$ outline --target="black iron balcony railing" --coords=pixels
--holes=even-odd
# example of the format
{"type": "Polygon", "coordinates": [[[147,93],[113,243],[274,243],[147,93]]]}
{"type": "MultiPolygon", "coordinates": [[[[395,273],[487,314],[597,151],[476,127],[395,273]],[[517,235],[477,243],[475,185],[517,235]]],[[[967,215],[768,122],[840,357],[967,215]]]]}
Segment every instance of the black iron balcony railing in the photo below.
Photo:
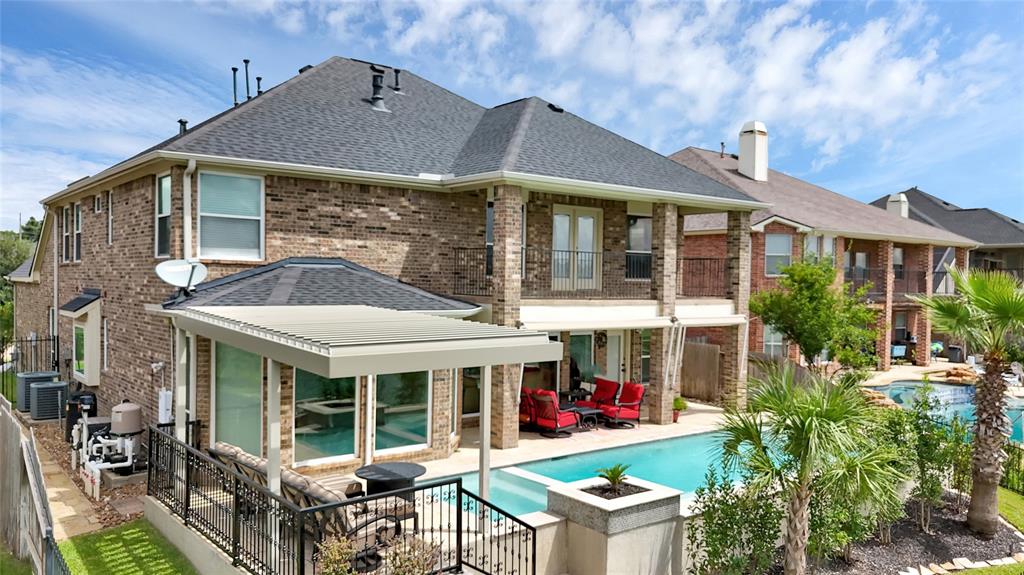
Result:
{"type": "MultiPolygon", "coordinates": [[[[886,270],[881,268],[847,268],[844,272],[844,280],[850,287],[851,295],[867,285],[866,298],[875,299],[884,297],[886,286],[886,270]]],[[[910,294],[921,294],[926,293],[927,275],[925,271],[897,267],[892,270],[893,281],[892,290],[894,298],[903,299],[910,294]]],[[[936,280],[933,276],[933,292],[936,280]]]]}
{"type": "MultiPolygon", "coordinates": [[[[553,250],[526,246],[523,250],[521,292],[523,297],[545,299],[652,299],[651,282],[653,263],[651,254],[646,252],[553,250]]],[[[679,258],[677,268],[677,294],[688,297],[725,297],[727,289],[726,280],[726,258],[679,258]]],[[[456,295],[490,296],[493,267],[493,249],[489,246],[484,248],[455,248],[454,253],[454,268],[453,288],[456,295]]]]}
{"type": "Polygon", "coordinates": [[[255,478],[241,474],[154,426],[150,428],[147,492],[191,528],[229,556],[233,564],[256,575],[313,575],[326,571],[326,546],[335,540],[348,539],[347,565],[333,565],[336,571],[390,575],[407,572],[409,560],[414,558],[424,575],[465,572],[469,568],[488,575],[536,575],[536,529],[463,488],[461,478],[426,482],[404,489],[321,504],[312,494],[290,484],[284,486],[283,495],[275,495],[255,478]]]}

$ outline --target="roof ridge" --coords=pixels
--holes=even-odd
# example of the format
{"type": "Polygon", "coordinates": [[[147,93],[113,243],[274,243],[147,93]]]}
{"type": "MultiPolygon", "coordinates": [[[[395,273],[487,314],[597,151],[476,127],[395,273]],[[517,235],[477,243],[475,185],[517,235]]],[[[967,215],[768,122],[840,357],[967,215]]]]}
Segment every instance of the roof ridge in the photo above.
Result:
{"type": "Polygon", "coordinates": [[[516,127],[510,139],[500,166],[501,171],[511,171],[518,160],[522,145],[536,106],[536,97],[530,97],[525,100],[525,108],[520,112],[516,127]]]}

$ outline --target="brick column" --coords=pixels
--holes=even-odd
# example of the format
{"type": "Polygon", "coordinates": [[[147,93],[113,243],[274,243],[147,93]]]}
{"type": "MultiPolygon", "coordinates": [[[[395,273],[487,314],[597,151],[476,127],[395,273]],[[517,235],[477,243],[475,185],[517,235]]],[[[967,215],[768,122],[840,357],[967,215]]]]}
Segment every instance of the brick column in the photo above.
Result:
{"type": "Polygon", "coordinates": [[[560,333],[560,338],[563,348],[563,356],[560,364],[558,388],[561,391],[569,391],[571,382],[571,350],[570,346],[571,332],[565,331],[560,333]]]}
{"type": "MultiPolygon", "coordinates": [[[[657,302],[659,316],[670,316],[675,314],[677,258],[679,237],[678,228],[679,219],[677,205],[659,203],[653,205],[652,232],[652,296],[657,302]]],[[[668,361],[669,339],[670,330],[666,328],[651,329],[650,345],[651,349],[651,371],[648,392],[649,417],[652,423],[665,424],[673,422],[671,415],[673,399],[677,392],[669,388],[669,381],[665,380],[665,366],[668,361]]]]}
{"type": "Polygon", "coordinates": [[[846,239],[841,237],[836,237],[833,258],[833,262],[836,269],[835,284],[838,288],[842,287],[845,280],[845,273],[844,262],[846,250],[846,239]]]}
{"type": "MultiPolygon", "coordinates": [[[[499,185],[494,187],[493,219],[492,322],[498,325],[517,327],[520,319],[522,238],[522,194],[519,186],[499,185]]],[[[492,374],[491,415],[491,446],[498,448],[512,448],[518,445],[518,397],[516,391],[520,374],[520,365],[494,366],[492,374]]]]}
{"type": "MultiPolygon", "coordinates": [[[[749,318],[749,306],[751,275],[751,257],[750,212],[729,212],[727,220],[728,224],[726,236],[727,246],[727,271],[728,297],[733,301],[735,313],[749,318]]],[[[723,327],[721,379],[721,398],[728,405],[744,406],[746,401],[747,371],[747,363],[742,356],[744,348],[744,325],[723,327]]]]}
{"type": "Polygon", "coordinates": [[[882,275],[881,279],[876,275],[873,280],[885,282],[883,286],[876,286],[882,288],[882,299],[878,303],[881,307],[878,322],[879,333],[876,343],[876,354],[878,358],[878,369],[885,371],[889,370],[891,366],[892,322],[894,281],[893,258],[893,241],[878,241],[878,268],[882,275]]]}
{"type": "Polygon", "coordinates": [[[955,247],[955,254],[954,265],[962,270],[969,268],[969,249],[964,247],[955,247]]]}
{"type": "Polygon", "coordinates": [[[451,447],[452,419],[452,399],[453,385],[452,369],[433,370],[432,374],[431,407],[432,411],[431,426],[431,441],[430,445],[437,455],[449,455],[451,447]]]}
{"type": "Polygon", "coordinates": [[[642,330],[631,330],[629,333],[629,340],[630,344],[628,349],[630,370],[626,377],[630,381],[638,383],[642,381],[642,360],[641,356],[642,348],[642,330]]]}
{"type": "MultiPolygon", "coordinates": [[[[912,328],[917,340],[915,351],[915,364],[919,366],[926,366],[930,364],[931,324],[927,310],[918,309],[915,322],[912,328]]],[[[911,272],[923,277],[923,285],[919,289],[926,296],[931,296],[933,292],[933,276],[934,264],[933,260],[934,248],[933,244],[932,245],[918,246],[918,254],[916,260],[916,270],[911,272]]]]}

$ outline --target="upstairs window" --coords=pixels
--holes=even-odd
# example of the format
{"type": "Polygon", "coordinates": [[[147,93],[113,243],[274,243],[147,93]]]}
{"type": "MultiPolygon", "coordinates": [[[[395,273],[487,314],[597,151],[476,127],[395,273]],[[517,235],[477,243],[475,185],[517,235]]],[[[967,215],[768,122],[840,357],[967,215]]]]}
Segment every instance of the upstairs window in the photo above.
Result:
{"type": "Polygon", "coordinates": [[[902,247],[893,247],[893,262],[894,278],[898,280],[904,278],[904,251],[902,247]]]}
{"type": "Polygon", "coordinates": [[[647,279],[651,278],[652,230],[652,220],[651,216],[629,215],[627,219],[628,231],[627,238],[626,277],[630,279],[647,279]]]}
{"type": "Polygon", "coordinates": [[[790,265],[792,257],[792,235],[786,234],[765,234],[765,272],[766,276],[777,276],[782,275],[782,268],[790,265]]]}
{"type": "Polygon", "coordinates": [[[162,176],[157,179],[157,185],[155,203],[155,255],[158,257],[166,257],[170,255],[170,226],[171,204],[171,180],[170,175],[162,176]]]}
{"type": "Polygon", "coordinates": [[[93,198],[93,205],[94,213],[101,213],[103,210],[103,198],[101,194],[96,194],[93,198]]]}
{"type": "Polygon", "coordinates": [[[65,206],[62,210],[62,214],[61,218],[62,224],[62,260],[67,263],[71,257],[71,233],[70,206],[65,206]]]}
{"type": "Polygon", "coordinates": [[[81,203],[74,203],[74,259],[76,262],[81,261],[82,245],[82,222],[81,203]]]}
{"type": "Polygon", "coordinates": [[[263,180],[259,177],[229,175],[205,172],[199,175],[199,256],[205,258],[244,260],[263,260],[264,213],[263,180]]]}
{"type": "Polygon", "coordinates": [[[112,210],[113,202],[113,195],[112,190],[106,191],[107,219],[107,244],[112,246],[113,240],[113,208],[112,210]]]}

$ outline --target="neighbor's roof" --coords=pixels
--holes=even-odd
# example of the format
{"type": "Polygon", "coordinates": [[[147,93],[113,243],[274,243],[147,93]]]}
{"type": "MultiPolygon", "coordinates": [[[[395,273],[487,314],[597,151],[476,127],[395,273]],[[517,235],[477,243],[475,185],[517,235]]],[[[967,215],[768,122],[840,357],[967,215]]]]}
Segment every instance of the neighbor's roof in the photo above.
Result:
{"type": "Polygon", "coordinates": [[[532,362],[557,361],[563,353],[560,343],[550,342],[546,333],[417,313],[397,311],[364,306],[204,306],[161,312],[174,316],[178,327],[331,378],[370,374],[391,373],[532,362]]]}
{"type": "Polygon", "coordinates": [[[341,258],[289,258],[266,265],[250,269],[197,285],[193,296],[176,303],[173,299],[164,304],[165,309],[225,306],[302,306],[361,305],[405,311],[443,312],[473,312],[479,308],[474,304],[438,295],[341,258]]]}
{"type": "MultiPolygon", "coordinates": [[[[752,224],[779,217],[816,230],[854,238],[875,239],[888,238],[903,242],[961,246],[974,246],[977,242],[966,237],[917,221],[901,217],[775,170],[769,170],[767,182],[758,182],[739,174],[737,156],[698,148],[688,147],[670,156],[674,160],[706,175],[738,189],[759,200],[772,204],[770,208],[753,212],[751,219],[752,224]]],[[[685,232],[726,230],[725,214],[705,214],[684,217],[685,232]]]]}
{"type": "MultiPolygon", "coordinates": [[[[998,246],[1024,246],[1024,223],[989,208],[962,208],[918,189],[914,187],[903,192],[909,201],[909,215],[911,219],[933,225],[972,239],[983,245],[998,246]]],[[[889,195],[875,200],[872,205],[885,209],[889,195]]]]}
{"type": "MultiPolygon", "coordinates": [[[[710,200],[739,207],[761,207],[744,193],[686,168],[653,151],[534,97],[487,109],[407,71],[401,71],[401,93],[392,90],[393,70],[386,69],[383,102],[390,112],[376,111],[368,101],[372,76],[369,63],[335,56],[266,92],[193,127],[106,171],[112,173],[151,153],[164,153],[178,159],[183,154],[204,161],[230,159],[272,163],[292,169],[345,170],[367,175],[417,178],[425,185],[458,185],[482,178],[525,177],[560,178],[562,186],[575,182],[627,187],[626,193],[648,191],[677,196],[680,201],[710,200]]],[[[101,180],[105,171],[95,177],[72,184],[72,190],[101,180]]]]}

